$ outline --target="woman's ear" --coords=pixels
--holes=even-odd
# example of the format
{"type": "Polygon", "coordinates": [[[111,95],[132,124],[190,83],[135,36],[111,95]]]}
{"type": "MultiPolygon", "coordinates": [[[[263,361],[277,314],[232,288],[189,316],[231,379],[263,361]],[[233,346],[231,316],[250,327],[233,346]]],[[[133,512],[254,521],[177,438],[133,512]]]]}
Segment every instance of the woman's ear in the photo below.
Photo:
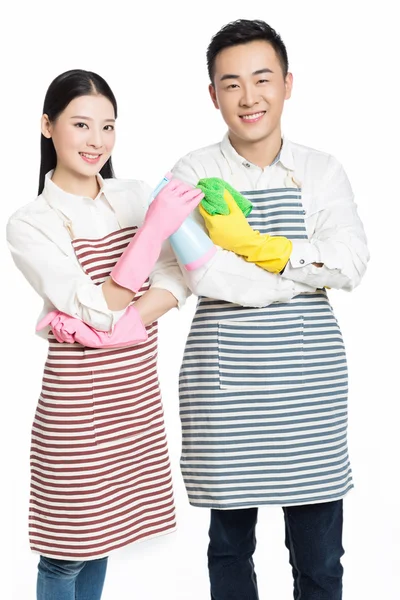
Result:
{"type": "Polygon", "coordinates": [[[45,137],[49,140],[52,136],[52,125],[49,118],[47,114],[43,114],[41,120],[41,131],[44,137],[45,137]]]}

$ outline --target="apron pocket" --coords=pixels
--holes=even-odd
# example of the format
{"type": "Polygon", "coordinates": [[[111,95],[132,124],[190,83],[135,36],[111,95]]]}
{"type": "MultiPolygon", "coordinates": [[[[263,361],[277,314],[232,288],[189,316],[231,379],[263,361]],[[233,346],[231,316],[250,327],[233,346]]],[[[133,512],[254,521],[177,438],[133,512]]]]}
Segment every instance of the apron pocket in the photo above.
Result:
{"type": "Polygon", "coordinates": [[[292,387],[297,387],[302,384],[303,374],[304,348],[304,324],[303,317],[293,317],[288,318],[251,321],[229,320],[218,322],[218,345],[219,379],[221,389],[234,391],[245,390],[275,390],[292,387]]]}
{"type": "Polygon", "coordinates": [[[107,365],[109,368],[101,368],[96,371],[92,371],[93,407],[93,418],[97,445],[113,443],[117,444],[127,439],[137,439],[142,437],[155,427],[154,422],[159,426],[161,407],[156,355],[137,362],[136,356],[133,363],[127,355],[126,360],[107,365]]]}

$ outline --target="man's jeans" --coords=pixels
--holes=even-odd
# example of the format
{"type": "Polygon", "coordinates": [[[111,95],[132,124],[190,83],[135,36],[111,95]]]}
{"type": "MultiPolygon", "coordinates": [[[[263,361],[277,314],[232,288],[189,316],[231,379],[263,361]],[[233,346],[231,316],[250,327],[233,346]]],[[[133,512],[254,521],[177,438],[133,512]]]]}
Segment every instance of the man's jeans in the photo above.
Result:
{"type": "MultiPolygon", "coordinates": [[[[342,600],[342,580],[343,570],[340,559],[344,553],[342,544],[343,504],[340,500],[332,502],[283,508],[286,530],[285,542],[287,547],[294,580],[294,600],[342,600]]],[[[208,554],[208,561],[212,600],[258,600],[257,581],[252,557],[256,546],[255,532],[258,508],[233,510],[211,510],[210,539],[208,554]]]]}

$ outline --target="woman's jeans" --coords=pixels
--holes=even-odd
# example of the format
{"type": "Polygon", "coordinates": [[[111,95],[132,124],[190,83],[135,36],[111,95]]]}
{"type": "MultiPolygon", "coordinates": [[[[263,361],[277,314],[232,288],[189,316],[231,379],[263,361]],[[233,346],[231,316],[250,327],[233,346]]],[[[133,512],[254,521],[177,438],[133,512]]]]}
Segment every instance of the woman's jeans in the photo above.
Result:
{"type": "Polygon", "coordinates": [[[41,555],[38,567],[37,592],[37,600],[100,600],[102,593],[107,566],[107,558],[85,561],[68,561],[49,558],[41,555]]]}

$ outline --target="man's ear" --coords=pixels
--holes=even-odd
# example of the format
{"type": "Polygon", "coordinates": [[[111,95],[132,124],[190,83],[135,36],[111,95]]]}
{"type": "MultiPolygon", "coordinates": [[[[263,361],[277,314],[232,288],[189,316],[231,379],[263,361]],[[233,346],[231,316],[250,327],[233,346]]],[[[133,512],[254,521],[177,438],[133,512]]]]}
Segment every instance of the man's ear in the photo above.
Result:
{"type": "Polygon", "coordinates": [[[45,137],[49,140],[52,136],[52,125],[49,118],[47,114],[43,114],[41,120],[41,131],[44,137],[45,137]]]}
{"type": "Polygon", "coordinates": [[[291,96],[293,84],[293,77],[292,73],[287,73],[285,80],[285,87],[286,91],[285,96],[285,100],[289,99],[291,96]]]}
{"type": "Polygon", "coordinates": [[[215,107],[215,108],[219,109],[219,105],[217,100],[216,93],[214,85],[210,83],[209,86],[209,93],[212,101],[215,107]]]}

